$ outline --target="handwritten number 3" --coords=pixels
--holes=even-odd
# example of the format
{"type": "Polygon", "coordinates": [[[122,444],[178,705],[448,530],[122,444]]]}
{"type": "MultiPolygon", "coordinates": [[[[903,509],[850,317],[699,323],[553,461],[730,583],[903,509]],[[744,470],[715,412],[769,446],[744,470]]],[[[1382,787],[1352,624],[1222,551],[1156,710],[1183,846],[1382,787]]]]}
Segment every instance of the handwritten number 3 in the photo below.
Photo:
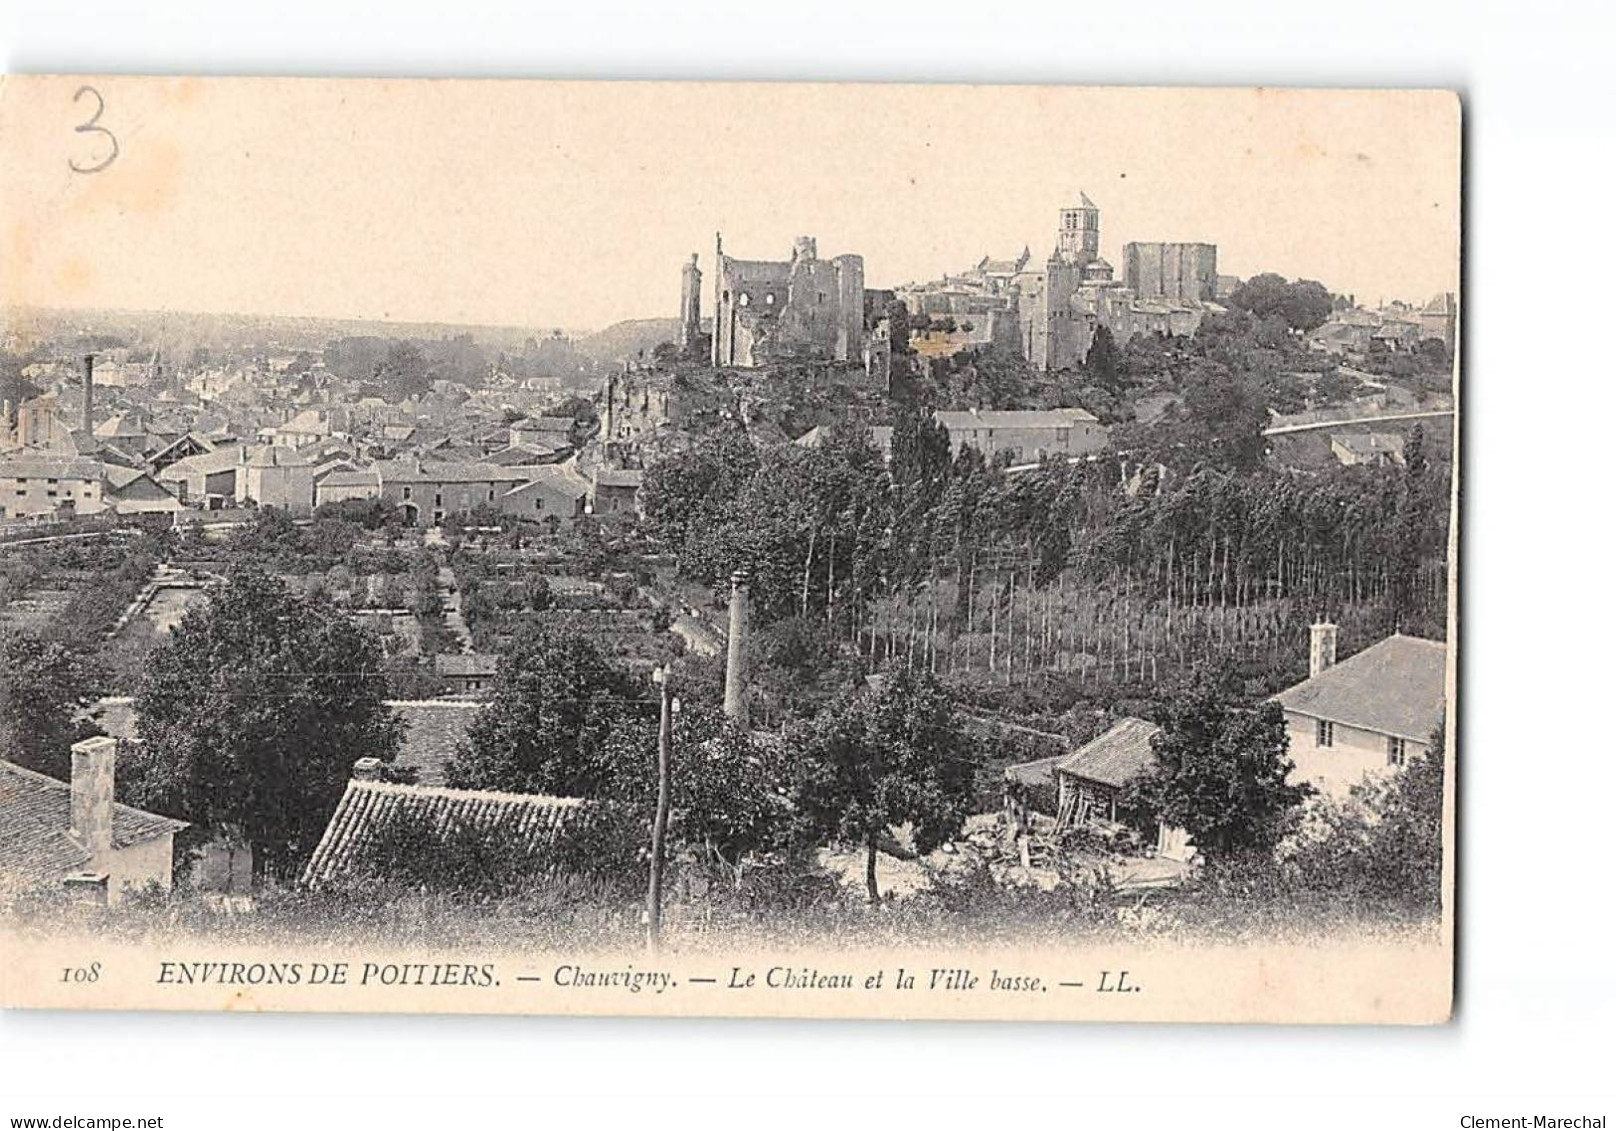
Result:
{"type": "Polygon", "coordinates": [[[75,127],[75,132],[104,135],[111,147],[110,152],[98,163],[87,165],[81,165],[71,157],[69,161],[70,168],[75,172],[83,174],[97,173],[108,167],[119,156],[119,145],[116,137],[109,129],[98,124],[105,107],[103,96],[92,86],[87,85],[79,87],[72,100],[76,103],[86,94],[93,96],[97,104],[96,109],[88,121],[75,127]]]}

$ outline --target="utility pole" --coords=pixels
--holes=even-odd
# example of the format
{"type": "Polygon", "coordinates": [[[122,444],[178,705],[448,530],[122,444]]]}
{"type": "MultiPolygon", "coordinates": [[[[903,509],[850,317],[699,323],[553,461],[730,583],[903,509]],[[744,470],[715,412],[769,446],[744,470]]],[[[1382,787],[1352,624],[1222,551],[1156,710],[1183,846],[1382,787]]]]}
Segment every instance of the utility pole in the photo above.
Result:
{"type": "Polygon", "coordinates": [[[653,678],[660,688],[660,718],[658,744],[658,783],[657,802],[652,838],[647,917],[647,945],[649,953],[656,953],[660,945],[661,927],[662,886],[665,853],[665,845],[670,803],[672,727],[673,704],[667,669],[659,666],[654,671],[653,678]]]}

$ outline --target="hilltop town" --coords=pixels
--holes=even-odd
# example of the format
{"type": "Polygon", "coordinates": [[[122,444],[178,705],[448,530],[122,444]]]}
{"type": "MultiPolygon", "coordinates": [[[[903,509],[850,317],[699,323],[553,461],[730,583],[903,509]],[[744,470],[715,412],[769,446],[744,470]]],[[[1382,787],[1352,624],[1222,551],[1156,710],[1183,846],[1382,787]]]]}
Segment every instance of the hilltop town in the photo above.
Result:
{"type": "Polygon", "coordinates": [[[1082,191],[1020,250],[993,248],[941,279],[871,284],[856,248],[823,259],[811,235],[738,259],[722,238],[678,264],[680,307],[586,335],[552,328],[420,327],[150,313],[10,311],[0,358],[0,822],[0,884],[13,914],[42,921],[63,904],[134,916],[161,905],[200,929],[346,929],[356,907],[445,898],[464,912],[446,931],[620,942],[649,929],[691,947],[712,936],[939,931],[1337,931],[1342,924],[1428,928],[1438,915],[1458,305],[1452,293],[1366,305],[1317,281],[1221,275],[1215,244],[1127,239],[1102,256],[1101,206],[1082,191]]]}

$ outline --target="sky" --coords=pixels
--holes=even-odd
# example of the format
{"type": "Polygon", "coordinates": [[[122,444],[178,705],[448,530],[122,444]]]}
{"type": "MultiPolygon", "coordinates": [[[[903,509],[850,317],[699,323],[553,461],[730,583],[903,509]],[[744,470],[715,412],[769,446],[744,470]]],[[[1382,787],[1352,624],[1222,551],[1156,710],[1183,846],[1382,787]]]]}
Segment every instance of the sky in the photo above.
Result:
{"type": "Polygon", "coordinates": [[[1447,93],[980,86],[742,84],[3,76],[0,85],[0,300],[8,305],[205,311],[590,329],[628,318],[677,315],[680,269],[694,251],[709,269],[716,230],[731,256],[787,259],[795,236],[815,235],[820,255],[863,254],[868,287],[888,287],[964,269],[986,255],[1049,254],[1060,207],[1085,190],[1101,209],[1101,253],[1120,268],[1122,244],[1135,239],[1215,242],[1221,274],[1309,277],[1365,303],[1458,289],[1459,101],[1447,93]],[[89,125],[98,95],[118,156],[94,173],[112,146],[89,125]]]}

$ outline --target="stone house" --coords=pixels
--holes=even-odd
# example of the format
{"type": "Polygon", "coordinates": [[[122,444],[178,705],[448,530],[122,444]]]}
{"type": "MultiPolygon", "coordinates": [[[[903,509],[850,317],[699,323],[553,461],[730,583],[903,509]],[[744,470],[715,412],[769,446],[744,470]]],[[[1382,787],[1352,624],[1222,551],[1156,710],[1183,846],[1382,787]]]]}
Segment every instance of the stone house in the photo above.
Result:
{"type": "Polygon", "coordinates": [[[380,477],[381,499],[404,509],[410,524],[440,525],[448,514],[466,514],[480,506],[502,507],[501,497],[514,487],[533,480],[532,468],[504,467],[481,462],[431,461],[407,458],[379,462],[374,466],[380,477]]]}
{"type": "Polygon", "coordinates": [[[78,742],[72,747],[71,781],[66,783],[6,761],[0,761],[0,824],[6,831],[0,842],[0,888],[14,892],[65,887],[97,902],[117,903],[128,891],[153,886],[164,889],[172,887],[174,835],[188,823],[114,802],[117,740],[102,736],[78,742]]]}
{"type": "Polygon", "coordinates": [[[514,517],[535,521],[553,517],[564,524],[569,524],[586,513],[590,484],[578,475],[563,467],[551,465],[508,469],[520,472],[523,481],[511,486],[499,496],[497,505],[501,511],[514,517]]]}
{"type": "Polygon", "coordinates": [[[1338,629],[1333,623],[1317,623],[1310,630],[1310,677],[1275,696],[1285,715],[1295,780],[1310,782],[1327,795],[1340,797],[1364,780],[1393,773],[1411,758],[1428,755],[1430,738],[1446,716],[1447,644],[1397,633],[1337,663],[1336,656],[1338,629]]]}
{"type": "Polygon", "coordinates": [[[484,696],[489,692],[497,675],[499,666],[497,655],[485,653],[443,653],[436,656],[435,671],[447,686],[449,694],[475,696],[484,696]]]}
{"type": "Polygon", "coordinates": [[[1069,457],[1089,455],[1103,450],[1108,442],[1107,430],[1094,415],[1080,408],[1063,408],[1043,411],[981,410],[936,412],[935,419],[948,429],[952,449],[955,455],[966,445],[974,447],[990,460],[999,453],[1007,451],[1016,462],[1034,462],[1046,456],[1069,457]]]}
{"type": "Polygon", "coordinates": [[[0,458],[0,518],[58,514],[96,514],[106,508],[103,499],[103,464],[86,457],[27,452],[20,452],[0,458]]]}

